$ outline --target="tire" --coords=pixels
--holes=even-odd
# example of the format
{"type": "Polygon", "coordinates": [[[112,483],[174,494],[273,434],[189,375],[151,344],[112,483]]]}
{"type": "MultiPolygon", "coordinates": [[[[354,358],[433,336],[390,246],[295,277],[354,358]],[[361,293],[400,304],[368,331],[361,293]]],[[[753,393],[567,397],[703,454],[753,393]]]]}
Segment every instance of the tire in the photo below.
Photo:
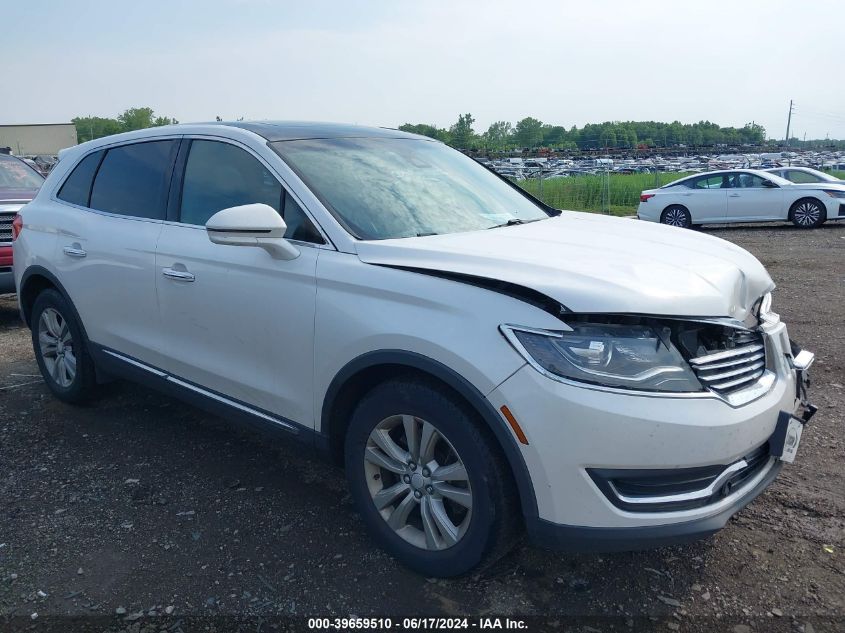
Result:
{"type": "Polygon", "coordinates": [[[454,577],[496,561],[513,547],[521,527],[518,495],[511,474],[498,446],[474,411],[436,383],[410,376],[394,379],[377,386],[362,399],[353,414],[345,440],[345,464],[352,496],[367,529],[378,545],[414,571],[430,577],[454,577]],[[433,471],[418,461],[426,461],[425,452],[434,457],[433,471]],[[437,432],[434,442],[426,443],[432,429],[437,432]],[[415,435],[417,442],[407,441],[415,435]]]}
{"type": "Polygon", "coordinates": [[[48,387],[57,398],[68,403],[79,404],[89,401],[95,394],[97,385],[94,364],[85,346],[85,340],[81,326],[72,307],[59,292],[53,289],[48,289],[41,292],[34,302],[31,319],[32,340],[35,357],[42,375],[48,387]]]}
{"type": "Polygon", "coordinates": [[[804,198],[795,202],[790,209],[789,218],[796,227],[801,228],[814,228],[819,226],[826,221],[826,209],[824,205],[814,198],[804,198]]]}
{"type": "Polygon", "coordinates": [[[693,225],[690,213],[683,205],[670,205],[661,214],[660,222],[664,224],[681,228],[692,228],[693,225]]]}

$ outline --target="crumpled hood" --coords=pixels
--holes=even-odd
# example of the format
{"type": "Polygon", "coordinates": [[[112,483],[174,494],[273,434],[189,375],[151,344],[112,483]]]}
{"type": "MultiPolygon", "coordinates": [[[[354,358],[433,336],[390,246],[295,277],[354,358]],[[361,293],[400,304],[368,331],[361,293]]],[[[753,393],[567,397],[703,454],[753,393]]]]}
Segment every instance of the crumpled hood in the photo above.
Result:
{"type": "Polygon", "coordinates": [[[572,311],[685,316],[745,318],[754,302],[775,285],[761,263],[748,252],[726,241],[693,231],[627,219],[564,211],[561,216],[528,224],[455,234],[376,241],[358,242],[358,255],[363,262],[447,272],[500,280],[527,287],[551,297],[572,311]]]}

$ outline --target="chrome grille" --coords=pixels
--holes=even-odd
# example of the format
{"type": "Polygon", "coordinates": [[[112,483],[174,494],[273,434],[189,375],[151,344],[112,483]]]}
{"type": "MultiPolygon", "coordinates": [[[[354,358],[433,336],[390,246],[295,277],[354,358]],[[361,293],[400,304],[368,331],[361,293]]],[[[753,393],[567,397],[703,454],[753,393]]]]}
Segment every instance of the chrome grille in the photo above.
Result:
{"type": "Polygon", "coordinates": [[[764,343],[761,333],[743,333],[741,338],[731,341],[736,345],[728,349],[715,351],[690,359],[690,365],[703,386],[720,393],[731,393],[749,386],[758,380],[764,373],[766,364],[764,343]]]}
{"type": "Polygon", "coordinates": [[[12,223],[16,214],[15,212],[10,213],[8,212],[0,212],[0,244],[8,244],[12,242],[12,223]]]}

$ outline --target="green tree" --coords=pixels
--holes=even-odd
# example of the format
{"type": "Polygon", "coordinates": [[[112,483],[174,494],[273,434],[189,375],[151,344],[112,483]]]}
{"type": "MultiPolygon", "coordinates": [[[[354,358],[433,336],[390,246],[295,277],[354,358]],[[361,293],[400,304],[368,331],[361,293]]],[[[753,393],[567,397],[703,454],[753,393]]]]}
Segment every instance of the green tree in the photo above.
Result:
{"type": "Polygon", "coordinates": [[[122,132],[179,123],[175,118],[163,116],[154,117],[154,111],[146,106],[141,108],[131,108],[126,110],[116,118],[89,117],[77,117],[72,120],[76,128],[79,142],[83,142],[122,132]]]}
{"type": "Polygon", "coordinates": [[[607,148],[612,148],[616,147],[617,139],[616,134],[611,124],[605,124],[600,132],[599,143],[600,147],[607,148]]]}
{"type": "Polygon", "coordinates": [[[148,128],[154,126],[153,109],[148,107],[143,107],[139,108],[131,108],[126,110],[117,117],[123,131],[130,131],[148,128]]]}
{"type": "Polygon", "coordinates": [[[540,145],[543,139],[543,123],[532,117],[527,117],[517,122],[514,132],[514,140],[517,146],[524,148],[532,148],[540,145]]]}
{"type": "Polygon", "coordinates": [[[547,147],[552,147],[556,148],[561,147],[565,144],[567,137],[567,132],[564,126],[560,126],[544,125],[542,129],[543,135],[542,144],[547,147]]]}
{"type": "Polygon", "coordinates": [[[459,115],[458,121],[449,130],[451,137],[451,146],[461,149],[469,149],[475,146],[476,135],[471,125],[476,121],[471,114],[468,113],[463,115],[459,115]]]}
{"type": "Polygon", "coordinates": [[[77,138],[80,143],[118,133],[122,131],[120,124],[116,119],[90,116],[85,117],[74,117],[71,122],[75,125],[77,133],[77,138]]]}
{"type": "Polygon", "coordinates": [[[406,123],[399,126],[399,130],[415,134],[426,136],[448,143],[451,139],[448,131],[430,124],[416,124],[406,123]]]}
{"type": "Polygon", "coordinates": [[[501,151],[505,149],[510,145],[513,132],[512,123],[505,121],[496,121],[490,125],[487,131],[482,135],[482,139],[486,147],[491,150],[497,151],[501,151]]]}

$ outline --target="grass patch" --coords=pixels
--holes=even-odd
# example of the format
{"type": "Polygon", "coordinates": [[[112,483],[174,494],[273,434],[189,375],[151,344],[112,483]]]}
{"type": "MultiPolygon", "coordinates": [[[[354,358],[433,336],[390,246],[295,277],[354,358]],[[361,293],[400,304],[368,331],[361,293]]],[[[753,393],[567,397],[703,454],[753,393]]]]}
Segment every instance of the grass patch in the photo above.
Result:
{"type": "Polygon", "coordinates": [[[564,178],[545,179],[541,182],[537,179],[524,180],[518,183],[523,188],[554,208],[596,212],[608,211],[611,215],[629,215],[635,213],[643,190],[656,188],[688,175],[684,173],[666,173],[658,172],[650,174],[610,174],[608,191],[604,192],[607,177],[600,175],[571,176],[564,178]]]}

